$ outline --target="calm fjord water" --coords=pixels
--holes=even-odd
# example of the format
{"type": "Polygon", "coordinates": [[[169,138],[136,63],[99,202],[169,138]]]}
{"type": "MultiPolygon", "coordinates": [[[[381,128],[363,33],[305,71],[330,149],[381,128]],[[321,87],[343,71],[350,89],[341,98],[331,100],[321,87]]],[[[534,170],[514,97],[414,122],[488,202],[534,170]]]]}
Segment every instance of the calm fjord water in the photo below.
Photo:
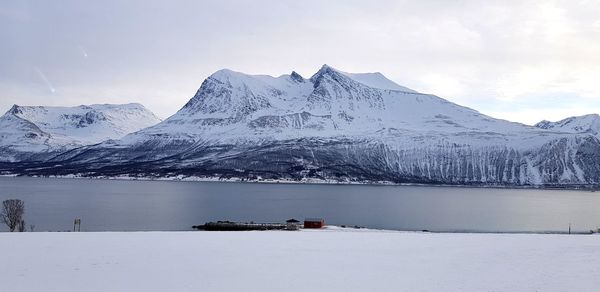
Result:
{"type": "Polygon", "coordinates": [[[35,231],[55,231],[72,230],[74,218],[81,218],[81,231],[135,231],[158,230],[191,230],[191,226],[209,221],[224,220],[266,222],[282,222],[289,218],[322,217],[330,224],[358,225],[373,228],[405,230],[508,232],[515,231],[567,231],[570,222],[573,230],[586,231],[600,227],[600,192],[556,190],[509,189],[407,186],[325,185],[150,181],[103,180],[0,177],[0,199],[17,198],[24,200],[26,205],[25,218],[28,224],[35,224],[35,231]]]}

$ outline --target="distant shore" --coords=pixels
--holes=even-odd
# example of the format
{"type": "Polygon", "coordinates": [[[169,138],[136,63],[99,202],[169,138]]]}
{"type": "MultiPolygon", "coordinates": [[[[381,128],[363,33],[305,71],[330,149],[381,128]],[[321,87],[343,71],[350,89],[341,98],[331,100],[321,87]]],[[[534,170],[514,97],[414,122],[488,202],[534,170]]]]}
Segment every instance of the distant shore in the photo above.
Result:
{"type": "Polygon", "coordinates": [[[600,185],[513,185],[483,184],[479,183],[469,184],[408,183],[397,183],[389,181],[357,181],[328,179],[306,178],[301,180],[287,179],[267,179],[259,178],[255,179],[237,178],[204,177],[192,176],[152,177],[146,176],[95,176],[73,175],[59,175],[35,176],[12,174],[0,174],[0,177],[20,177],[70,179],[89,179],[110,180],[143,181],[170,181],[193,182],[211,182],[234,183],[292,184],[305,184],[328,185],[357,185],[380,186],[412,186],[435,187],[479,188],[502,189],[528,189],[551,190],[570,190],[593,191],[600,190],[600,185]]]}

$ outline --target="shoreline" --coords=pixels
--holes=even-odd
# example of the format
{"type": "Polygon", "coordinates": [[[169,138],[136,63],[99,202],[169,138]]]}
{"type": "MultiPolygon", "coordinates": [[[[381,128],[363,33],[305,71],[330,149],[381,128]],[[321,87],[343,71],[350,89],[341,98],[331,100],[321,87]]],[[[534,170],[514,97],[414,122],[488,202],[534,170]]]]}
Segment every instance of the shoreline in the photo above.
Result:
{"type": "Polygon", "coordinates": [[[600,234],[599,231],[592,230],[588,231],[574,230],[570,233],[567,231],[489,231],[467,230],[450,230],[446,231],[424,230],[406,230],[380,229],[364,227],[358,227],[334,225],[327,225],[323,228],[319,229],[309,229],[301,228],[297,230],[255,230],[233,231],[227,231],[189,230],[124,230],[84,231],[86,230],[75,232],[70,230],[58,231],[36,231],[16,232],[0,231],[0,234],[42,233],[154,233],[170,233],[189,232],[214,233],[218,232],[233,233],[262,232],[266,233],[275,232],[325,232],[353,232],[376,233],[395,233],[418,234],[443,234],[486,235],[559,235],[591,235],[600,234]]]}
{"type": "Polygon", "coordinates": [[[0,177],[31,178],[72,179],[105,180],[130,181],[154,181],[177,182],[197,182],[220,183],[239,183],[262,184],[317,185],[380,186],[401,186],[424,187],[445,187],[462,188],[485,189],[514,189],[537,190],[563,190],[593,192],[600,189],[600,185],[499,185],[471,184],[467,185],[451,184],[406,183],[396,183],[388,181],[367,182],[351,181],[345,181],[318,179],[304,179],[300,181],[288,179],[280,179],[276,180],[270,179],[252,179],[230,178],[226,179],[214,177],[178,176],[172,177],[145,177],[123,176],[92,176],[70,175],[54,175],[42,176],[36,175],[32,176],[28,175],[10,174],[0,174],[0,177]]]}

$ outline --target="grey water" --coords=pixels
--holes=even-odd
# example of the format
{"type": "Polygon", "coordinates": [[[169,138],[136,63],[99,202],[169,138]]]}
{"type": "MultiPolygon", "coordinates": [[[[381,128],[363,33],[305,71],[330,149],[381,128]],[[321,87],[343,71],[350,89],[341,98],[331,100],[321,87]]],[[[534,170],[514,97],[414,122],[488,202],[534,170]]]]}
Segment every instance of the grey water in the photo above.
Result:
{"type": "MultiPolygon", "coordinates": [[[[240,183],[163,181],[145,181],[4,177],[0,177],[0,200],[18,198],[25,202],[25,218],[27,226],[35,224],[34,231],[72,231],[75,218],[81,218],[81,231],[157,231],[192,230],[191,226],[217,220],[268,222],[282,222],[290,218],[323,217],[327,224],[357,226],[380,229],[409,230],[423,230],[447,232],[566,232],[571,224],[572,231],[588,231],[600,227],[600,192],[560,190],[477,188],[423,186],[396,186],[240,183]]],[[[7,231],[6,226],[1,226],[0,231],[7,231]]]]}

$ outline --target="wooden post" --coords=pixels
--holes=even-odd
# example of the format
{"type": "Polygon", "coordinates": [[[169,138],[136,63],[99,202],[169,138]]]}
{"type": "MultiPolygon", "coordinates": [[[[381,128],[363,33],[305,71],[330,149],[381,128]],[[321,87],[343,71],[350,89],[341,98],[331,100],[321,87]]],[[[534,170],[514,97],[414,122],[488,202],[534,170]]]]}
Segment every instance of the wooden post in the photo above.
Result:
{"type": "Polygon", "coordinates": [[[76,218],[74,221],[74,225],[73,232],[78,231],[76,232],[80,232],[81,220],[80,218],[76,218]]]}

